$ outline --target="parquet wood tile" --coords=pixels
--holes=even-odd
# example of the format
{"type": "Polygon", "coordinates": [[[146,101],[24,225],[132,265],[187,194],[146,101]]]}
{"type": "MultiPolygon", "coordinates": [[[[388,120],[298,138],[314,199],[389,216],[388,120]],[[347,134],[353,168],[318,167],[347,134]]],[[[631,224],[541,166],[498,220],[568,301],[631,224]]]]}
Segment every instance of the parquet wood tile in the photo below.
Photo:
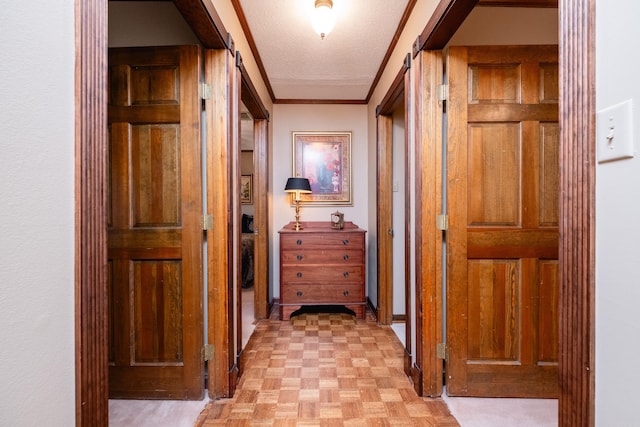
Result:
{"type": "Polygon", "coordinates": [[[391,328],[377,325],[370,315],[364,321],[345,314],[304,314],[287,321],[279,321],[276,313],[271,319],[260,321],[247,345],[244,356],[244,371],[233,398],[209,403],[196,422],[197,427],[220,426],[303,426],[326,427],[375,426],[439,426],[451,427],[459,425],[442,400],[418,397],[408,377],[403,372],[403,348],[391,328]]]}

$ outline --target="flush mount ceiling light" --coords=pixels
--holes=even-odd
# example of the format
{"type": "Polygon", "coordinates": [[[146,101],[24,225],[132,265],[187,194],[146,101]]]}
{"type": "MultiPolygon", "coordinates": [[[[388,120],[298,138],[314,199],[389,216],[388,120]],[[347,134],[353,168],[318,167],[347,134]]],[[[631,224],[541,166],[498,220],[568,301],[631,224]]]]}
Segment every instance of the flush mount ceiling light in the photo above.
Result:
{"type": "Polygon", "coordinates": [[[322,40],[332,30],[335,24],[335,16],[333,12],[333,4],[332,0],[315,0],[315,8],[312,15],[312,25],[314,30],[320,35],[322,40]]]}

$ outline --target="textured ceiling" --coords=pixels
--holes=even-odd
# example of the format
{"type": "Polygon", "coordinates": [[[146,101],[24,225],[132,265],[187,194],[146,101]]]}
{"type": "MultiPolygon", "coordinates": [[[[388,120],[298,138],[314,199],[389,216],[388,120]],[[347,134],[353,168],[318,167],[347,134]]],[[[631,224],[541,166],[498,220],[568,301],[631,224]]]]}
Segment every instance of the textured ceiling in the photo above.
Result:
{"type": "Polygon", "coordinates": [[[408,0],[333,0],[337,20],[333,31],[322,40],[311,27],[310,14],[314,7],[314,0],[239,0],[269,81],[276,99],[345,100],[365,100],[407,6],[408,0]]]}

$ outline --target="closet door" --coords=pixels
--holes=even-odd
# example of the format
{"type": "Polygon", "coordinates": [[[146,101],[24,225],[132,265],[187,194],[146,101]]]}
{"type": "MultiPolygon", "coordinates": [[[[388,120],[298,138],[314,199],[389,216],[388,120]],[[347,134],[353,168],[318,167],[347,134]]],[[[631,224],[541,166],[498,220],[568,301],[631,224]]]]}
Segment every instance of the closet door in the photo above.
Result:
{"type": "Polygon", "coordinates": [[[187,47],[112,49],[109,53],[109,151],[108,270],[110,301],[109,385],[111,398],[202,399],[204,391],[204,368],[201,353],[203,341],[202,233],[200,224],[202,209],[201,170],[200,104],[198,90],[201,56],[198,47],[187,47]]]}
{"type": "Polygon", "coordinates": [[[499,47],[451,47],[446,58],[450,93],[447,111],[447,208],[449,215],[449,228],[447,232],[447,392],[451,395],[531,397],[558,397],[558,211],[559,195],[558,54],[556,46],[499,47]]]}

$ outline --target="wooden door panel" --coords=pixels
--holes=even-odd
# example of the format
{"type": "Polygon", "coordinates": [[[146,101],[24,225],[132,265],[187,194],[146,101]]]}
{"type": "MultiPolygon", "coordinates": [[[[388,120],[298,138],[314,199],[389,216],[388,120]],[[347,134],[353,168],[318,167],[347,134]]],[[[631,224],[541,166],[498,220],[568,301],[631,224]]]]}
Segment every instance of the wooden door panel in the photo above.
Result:
{"type": "Polygon", "coordinates": [[[559,264],[557,260],[541,260],[539,268],[539,293],[538,316],[538,364],[545,365],[557,366],[558,362],[559,340],[558,329],[559,311],[559,264]]]}
{"type": "Polygon", "coordinates": [[[447,58],[449,70],[447,196],[450,227],[447,233],[447,344],[449,355],[447,362],[447,392],[452,395],[531,397],[555,397],[557,393],[557,350],[558,282],[557,278],[559,173],[558,142],[558,106],[557,49],[553,47],[525,46],[521,47],[451,47],[447,58]]]}
{"type": "Polygon", "coordinates": [[[197,96],[200,68],[200,55],[198,47],[187,47],[111,49],[109,53],[109,207],[108,241],[110,305],[109,385],[111,398],[201,399],[204,392],[204,365],[200,355],[203,340],[202,235],[200,220],[202,212],[201,173],[200,102],[197,96]]]}
{"type": "Polygon", "coordinates": [[[519,323],[520,315],[518,302],[520,298],[519,265],[518,260],[474,260],[469,262],[468,271],[469,276],[468,283],[469,330],[468,349],[468,355],[469,361],[517,362],[519,358],[519,323]]]}
{"type": "Polygon", "coordinates": [[[183,302],[181,264],[180,260],[133,260],[132,264],[133,286],[133,324],[131,328],[134,335],[134,342],[131,365],[136,366],[167,366],[184,364],[182,338],[184,325],[181,314],[183,302]]]}
{"type": "Polygon", "coordinates": [[[520,84],[520,69],[519,64],[484,64],[480,65],[469,65],[470,79],[469,104],[502,104],[519,103],[521,99],[520,84]]]}
{"type": "Polygon", "coordinates": [[[501,123],[497,124],[474,124],[469,126],[468,147],[468,226],[517,226],[520,222],[520,157],[521,153],[520,144],[520,127],[516,124],[501,123]]]}
{"type": "Polygon", "coordinates": [[[540,155],[541,161],[540,165],[539,208],[538,218],[540,227],[558,227],[559,217],[559,160],[559,143],[560,131],[558,123],[540,123],[540,155]]]}
{"type": "Polygon", "coordinates": [[[168,227],[181,225],[180,160],[180,152],[179,125],[175,124],[165,125],[137,125],[131,126],[131,158],[129,169],[132,175],[130,179],[132,195],[129,203],[132,209],[133,227],[168,227]]]}

